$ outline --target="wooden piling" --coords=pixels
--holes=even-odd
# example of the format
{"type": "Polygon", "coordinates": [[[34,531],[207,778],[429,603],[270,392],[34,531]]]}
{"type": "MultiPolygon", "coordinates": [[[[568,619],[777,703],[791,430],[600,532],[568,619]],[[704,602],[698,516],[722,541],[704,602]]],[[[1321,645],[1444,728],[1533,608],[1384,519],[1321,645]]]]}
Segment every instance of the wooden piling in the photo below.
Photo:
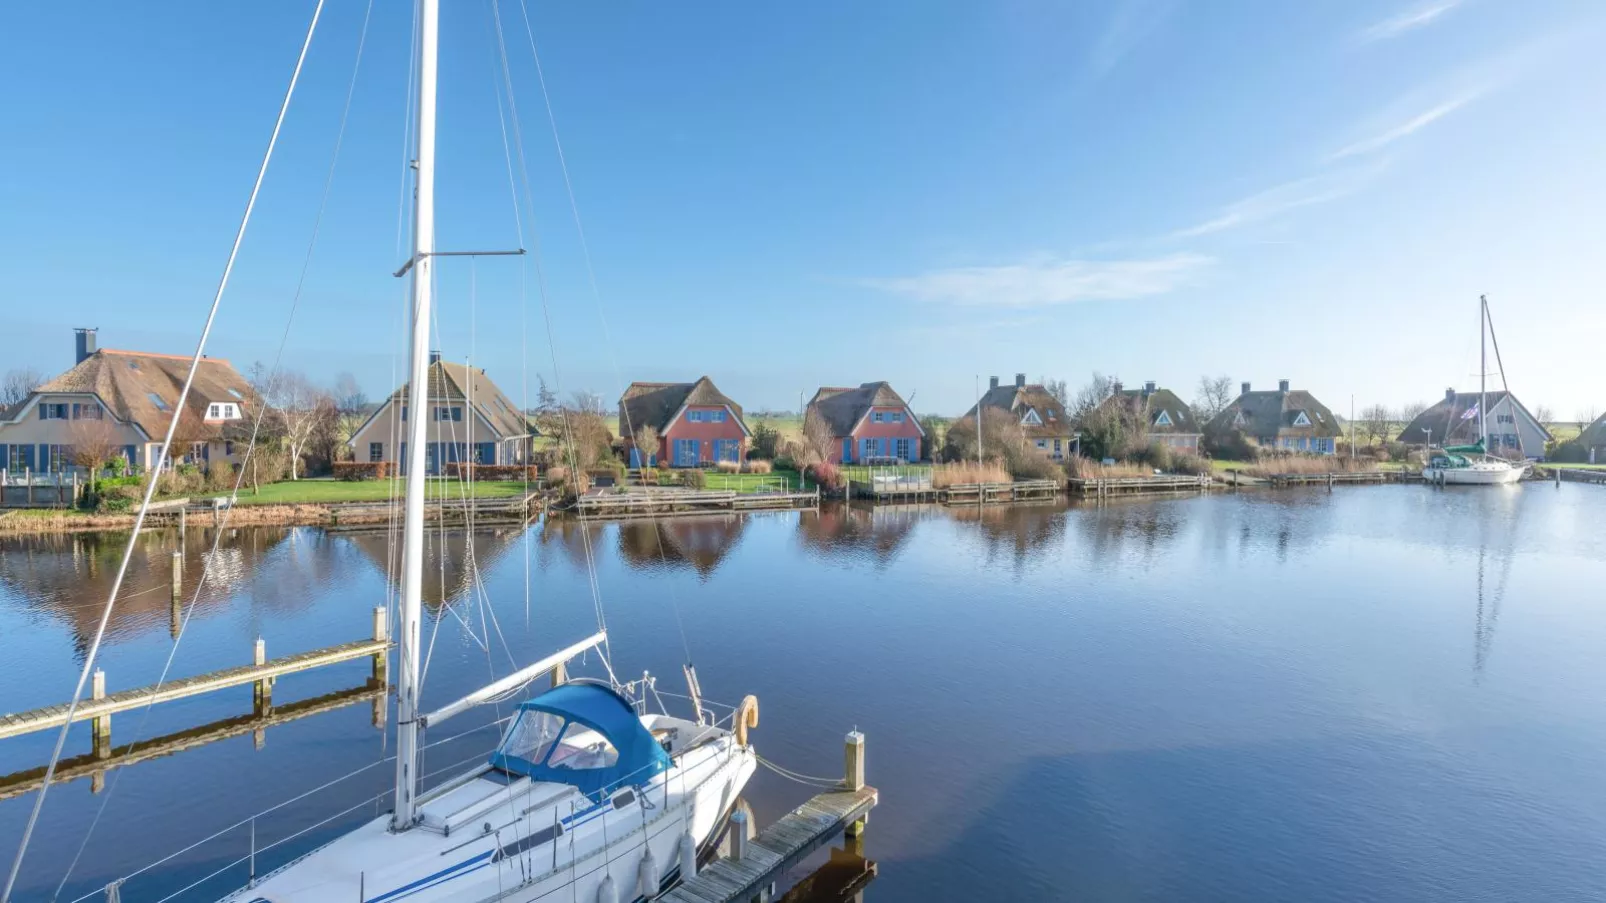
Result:
{"type": "MultiPolygon", "coordinates": [[[[865,737],[862,732],[852,731],[845,737],[845,767],[844,786],[848,791],[857,792],[865,788],[865,737]]],[[[859,818],[849,823],[843,831],[847,837],[856,837],[862,834],[867,822],[868,812],[859,818]]]]}
{"type": "MultiPolygon", "coordinates": [[[[108,713],[94,718],[92,722],[92,738],[95,757],[102,759],[110,758],[111,750],[111,718],[108,713]]],[[[92,700],[103,700],[106,696],[106,687],[104,671],[96,668],[92,677],[92,700]]]]}
{"type": "Polygon", "coordinates": [[[739,861],[746,858],[749,842],[748,819],[747,813],[738,807],[730,816],[728,831],[730,839],[730,858],[739,861]]]}
{"type": "Polygon", "coordinates": [[[174,601],[180,600],[182,595],[183,569],[183,553],[181,549],[171,552],[171,596],[174,601]]]}
{"type": "MultiPolygon", "coordinates": [[[[271,707],[272,677],[263,677],[253,683],[253,695],[254,713],[259,717],[267,714],[271,707]]],[[[253,665],[259,667],[265,664],[266,660],[264,639],[259,637],[254,643],[253,665]]]]}
{"type": "MultiPolygon", "coordinates": [[[[372,657],[371,678],[373,683],[377,686],[385,686],[388,678],[388,648],[375,653],[372,657]]],[[[373,639],[377,642],[388,642],[388,610],[383,606],[373,608],[373,639]]]]}

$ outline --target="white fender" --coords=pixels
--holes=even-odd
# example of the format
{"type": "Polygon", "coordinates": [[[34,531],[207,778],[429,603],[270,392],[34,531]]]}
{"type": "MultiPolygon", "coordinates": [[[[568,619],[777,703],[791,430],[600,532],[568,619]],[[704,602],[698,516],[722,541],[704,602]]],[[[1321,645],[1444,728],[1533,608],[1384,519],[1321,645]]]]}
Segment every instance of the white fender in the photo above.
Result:
{"type": "Polygon", "coordinates": [[[650,900],[658,893],[660,882],[658,866],[649,846],[645,851],[639,867],[638,878],[638,896],[650,900]]]}
{"type": "Polygon", "coordinates": [[[596,900],[596,903],[618,903],[618,897],[614,882],[610,874],[604,877],[598,888],[596,900]]]}
{"type": "Polygon", "coordinates": [[[689,831],[682,835],[679,849],[680,871],[682,881],[688,881],[696,876],[697,868],[697,843],[689,831]]]}

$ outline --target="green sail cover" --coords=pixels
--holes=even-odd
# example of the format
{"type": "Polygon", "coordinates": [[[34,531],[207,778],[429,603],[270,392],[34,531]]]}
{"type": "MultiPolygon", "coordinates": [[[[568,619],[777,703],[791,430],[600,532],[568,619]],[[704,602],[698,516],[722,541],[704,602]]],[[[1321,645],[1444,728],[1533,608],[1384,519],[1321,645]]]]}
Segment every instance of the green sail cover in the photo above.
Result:
{"type": "Polygon", "coordinates": [[[1470,445],[1454,446],[1443,447],[1443,451],[1450,454],[1468,454],[1483,455],[1487,454],[1485,448],[1483,441],[1481,439],[1477,442],[1470,445]]]}

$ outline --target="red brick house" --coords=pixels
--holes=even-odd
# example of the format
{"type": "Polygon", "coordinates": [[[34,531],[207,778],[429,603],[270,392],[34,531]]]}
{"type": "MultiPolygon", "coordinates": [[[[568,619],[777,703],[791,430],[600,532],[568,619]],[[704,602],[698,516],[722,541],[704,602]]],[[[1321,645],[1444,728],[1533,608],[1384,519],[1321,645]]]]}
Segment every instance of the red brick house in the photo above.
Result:
{"type": "Polygon", "coordinates": [[[691,383],[658,383],[636,382],[627,387],[619,402],[619,428],[632,467],[648,466],[699,467],[721,461],[742,461],[751,434],[743,418],[742,408],[718,390],[708,377],[704,376],[691,383]],[[658,448],[650,450],[637,450],[634,436],[645,427],[652,427],[658,433],[658,448]]]}
{"type": "Polygon", "coordinates": [[[804,417],[804,435],[810,435],[811,424],[823,423],[832,438],[827,458],[833,463],[886,462],[892,461],[909,462],[921,460],[926,452],[924,429],[902,398],[884,381],[863,384],[857,388],[821,387],[808,405],[804,417]]]}

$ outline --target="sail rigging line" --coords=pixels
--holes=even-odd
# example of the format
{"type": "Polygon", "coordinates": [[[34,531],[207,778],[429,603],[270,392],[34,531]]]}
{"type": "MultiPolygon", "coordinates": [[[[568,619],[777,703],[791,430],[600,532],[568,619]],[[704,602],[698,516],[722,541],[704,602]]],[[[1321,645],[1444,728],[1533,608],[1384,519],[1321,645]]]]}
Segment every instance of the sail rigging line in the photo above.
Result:
{"type": "MultiPolygon", "coordinates": [[[[555,149],[590,286],[593,299],[616,382],[625,385],[610,329],[584,227],[562,145],[559,131],[534,36],[526,0],[519,0],[520,11],[555,149]]],[[[671,580],[668,584],[668,593],[687,665],[693,663],[675,584],[671,580]]],[[[655,513],[649,509],[648,515],[660,559],[667,567],[668,559],[655,513]]],[[[621,428],[633,449],[635,432],[626,409],[620,406],[621,428]]]]}
{"type": "Polygon", "coordinates": [[[161,448],[161,454],[151,472],[134,525],[84,662],[65,720],[60,730],[33,808],[28,818],[4,886],[0,891],[0,903],[9,901],[57,766],[72,722],[105,636],[107,627],[159,480],[162,464],[168,461],[173,439],[196,375],[270,163],[324,5],[324,0],[318,0],[249,196],[182,387],[174,406],[161,448]]]}
{"type": "MultiPolygon", "coordinates": [[[[491,9],[514,142],[526,205],[532,214],[535,208],[528,170],[527,159],[503,31],[498,0],[492,0],[491,9]]],[[[532,251],[543,320],[546,329],[548,349],[558,392],[562,392],[562,378],[551,315],[549,294],[538,240],[532,223],[532,251]]],[[[587,566],[586,571],[599,632],[606,632],[606,622],[594,554],[588,532],[582,528],[581,536],[587,566]]],[[[604,638],[599,655],[613,685],[619,682],[611,664],[611,638],[604,638]]],[[[581,476],[575,451],[570,440],[568,453],[570,472],[577,485],[581,476]]],[[[567,411],[560,403],[559,412],[566,437],[572,437],[572,428],[567,411]]],[[[521,247],[525,245],[523,218],[516,217],[521,247]]],[[[511,157],[512,153],[504,132],[504,152],[511,157]]],[[[513,190],[513,202],[517,208],[518,192],[513,190]]],[[[586,518],[582,512],[582,527],[586,518]]]]}
{"type": "Polygon", "coordinates": [[[1483,314],[1488,327],[1490,340],[1494,350],[1501,379],[1502,389],[1505,394],[1505,402],[1512,418],[1512,423],[1518,443],[1518,451],[1526,460],[1526,450],[1523,444],[1522,430],[1516,419],[1517,404],[1511,393],[1501,357],[1498,341],[1492,322],[1492,316],[1485,301],[1483,308],[1483,314]]]}
{"type": "MultiPolygon", "coordinates": [[[[304,290],[332,190],[364,54],[374,1],[367,0],[347,89],[326,175],[305,255],[292,296],[285,326],[270,369],[270,383],[278,372],[304,290]]],[[[220,525],[214,531],[211,547],[204,555],[201,573],[154,686],[158,689],[165,685],[185,636],[188,625],[206,585],[239,496],[247,466],[251,463],[268,405],[265,398],[259,398],[251,432],[220,525]]],[[[124,769],[119,768],[115,772],[78,847],[52,897],[58,897],[71,877],[119,785],[124,769]]],[[[154,697],[143,707],[135,733],[141,734],[155,703],[154,697]]],[[[125,760],[136,750],[132,744],[123,755],[125,760]]]]}

